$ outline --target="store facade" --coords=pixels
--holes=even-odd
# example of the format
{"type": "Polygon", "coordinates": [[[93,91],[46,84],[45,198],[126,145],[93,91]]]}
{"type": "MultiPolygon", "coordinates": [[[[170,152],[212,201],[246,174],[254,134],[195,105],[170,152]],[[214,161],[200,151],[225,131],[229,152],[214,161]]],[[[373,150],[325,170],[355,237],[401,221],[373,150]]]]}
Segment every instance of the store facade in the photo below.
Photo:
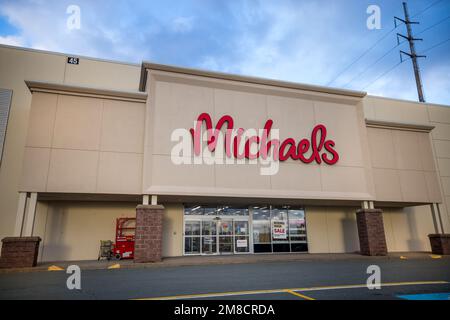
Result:
{"type": "MultiPolygon", "coordinates": [[[[22,81],[31,97],[17,197],[17,211],[3,235],[41,236],[39,261],[96,259],[99,241],[112,238],[115,217],[136,217],[145,233],[136,243],[142,252],[150,250],[158,256],[340,252],[376,251],[431,251],[428,235],[448,233],[447,186],[449,172],[446,147],[450,140],[450,109],[446,107],[372,97],[360,92],[240,76],[147,63],[133,68],[136,90],[123,90],[73,81],[60,83],[32,77],[22,81]],[[377,234],[371,231],[369,220],[377,224],[377,234]],[[75,247],[73,241],[81,241],[83,246],[75,247]]],[[[80,58],[80,64],[101,64],[80,58]]],[[[94,79],[102,76],[93,72],[89,76],[94,79]]]]}

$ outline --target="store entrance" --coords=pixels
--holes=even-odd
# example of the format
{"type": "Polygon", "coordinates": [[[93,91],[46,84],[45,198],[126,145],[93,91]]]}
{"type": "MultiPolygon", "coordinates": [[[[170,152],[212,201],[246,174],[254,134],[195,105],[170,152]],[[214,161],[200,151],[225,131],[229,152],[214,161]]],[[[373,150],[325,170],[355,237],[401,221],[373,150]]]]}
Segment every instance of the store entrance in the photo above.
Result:
{"type": "Polygon", "coordinates": [[[246,253],[275,253],[308,252],[305,211],[301,208],[268,206],[256,207],[233,207],[227,206],[212,207],[200,206],[184,207],[184,222],[183,245],[185,255],[220,255],[246,253]]]}
{"type": "Polygon", "coordinates": [[[185,217],[184,226],[184,248],[185,254],[196,254],[209,255],[246,253],[250,252],[249,223],[248,209],[234,209],[229,207],[215,208],[194,207],[185,217]]]}
{"type": "Polygon", "coordinates": [[[249,226],[248,217],[231,218],[218,216],[216,217],[204,217],[198,218],[194,217],[190,217],[185,220],[185,254],[201,254],[205,255],[249,253],[249,226]]]}

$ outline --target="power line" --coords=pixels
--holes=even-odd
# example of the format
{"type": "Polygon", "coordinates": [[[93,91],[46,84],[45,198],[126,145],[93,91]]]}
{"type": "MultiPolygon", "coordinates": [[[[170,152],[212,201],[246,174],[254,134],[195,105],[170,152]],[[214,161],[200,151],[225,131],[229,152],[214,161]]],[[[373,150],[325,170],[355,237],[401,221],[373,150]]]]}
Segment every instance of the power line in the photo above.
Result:
{"type": "Polygon", "coordinates": [[[450,41],[450,38],[447,39],[436,44],[428,48],[421,52],[424,53],[431,51],[431,50],[444,44],[449,41],[450,41]]]}
{"type": "MultiPolygon", "coordinates": [[[[325,85],[327,86],[331,85],[335,80],[336,80],[345,72],[349,69],[357,62],[360,60],[383,40],[397,28],[405,23],[400,23],[390,30],[380,38],[370,47],[359,56],[351,63],[340,72],[330,81],[325,85]]],[[[413,18],[425,12],[439,3],[443,1],[444,0],[438,0],[433,3],[427,7],[413,15],[412,18],[413,18]]]]}
{"type": "Polygon", "coordinates": [[[381,78],[383,77],[392,71],[396,68],[401,64],[406,61],[410,60],[412,58],[408,58],[404,60],[399,62],[383,73],[375,79],[370,83],[362,88],[362,90],[364,90],[372,85],[376,82],[381,78]]]}
{"type": "Polygon", "coordinates": [[[401,25],[399,24],[390,30],[380,38],[370,47],[359,56],[351,63],[334,77],[332,80],[327,83],[327,86],[331,85],[331,83],[332,83],[337,79],[345,72],[357,62],[360,60],[368,53],[374,48],[375,48],[377,44],[383,40],[397,28],[401,25]]]}
{"type": "Polygon", "coordinates": [[[380,61],[393,51],[398,47],[405,42],[406,42],[406,40],[401,42],[400,43],[393,47],[384,54],[374,62],[353,78],[343,86],[344,88],[346,87],[355,80],[364,74],[380,61]]]}
{"type": "Polygon", "coordinates": [[[415,35],[419,35],[423,33],[424,33],[429,30],[444,22],[450,18],[450,15],[446,17],[434,24],[422,30],[415,35]]]}
{"type": "Polygon", "coordinates": [[[429,6],[412,16],[412,18],[414,18],[421,14],[425,12],[439,3],[443,1],[444,0],[438,0],[436,1],[429,6]]]}
{"type": "MultiPolygon", "coordinates": [[[[349,81],[344,85],[343,86],[344,88],[349,86],[352,82],[364,74],[394,50],[402,44],[406,42],[407,42],[407,40],[403,40],[403,41],[399,43],[390,49],[384,54],[379,58],[358,74],[349,81]]],[[[450,19],[450,15],[446,17],[437,22],[430,26],[422,30],[418,33],[415,35],[419,35],[424,33],[449,19],[450,19]]]]}
{"type": "MultiPolygon", "coordinates": [[[[390,68],[375,79],[371,82],[362,88],[361,90],[364,90],[372,85],[381,78],[383,77],[392,71],[396,68],[401,64],[406,61],[410,60],[412,58],[408,58],[404,60],[399,62],[390,68]]],[[[450,41],[450,38],[447,39],[436,44],[432,46],[431,46],[423,51],[421,52],[424,53],[428,52],[450,41]]]]}

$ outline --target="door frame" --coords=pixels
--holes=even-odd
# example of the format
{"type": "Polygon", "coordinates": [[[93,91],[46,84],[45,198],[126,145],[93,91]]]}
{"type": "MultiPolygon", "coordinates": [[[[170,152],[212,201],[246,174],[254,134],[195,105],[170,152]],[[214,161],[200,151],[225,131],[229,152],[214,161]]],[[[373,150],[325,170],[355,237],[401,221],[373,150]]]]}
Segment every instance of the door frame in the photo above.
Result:
{"type": "Polygon", "coordinates": [[[251,220],[250,215],[244,216],[215,215],[211,215],[207,216],[203,215],[191,215],[186,217],[183,213],[183,241],[182,245],[183,255],[189,256],[198,255],[203,255],[207,256],[216,255],[231,255],[248,254],[253,253],[252,237],[253,233],[251,220]],[[203,221],[211,221],[219,219],[222,220],[232,220],[232,235],[228,237],[232,237],[233,248],[233,252],[227,253],[220,253],[219,250],[219,225],[220,224],[216,223],[216,252],[212,253],[203,253],[202,247],[203,229],[203,221]],[[186,221],[195,221],[200,222],[200,235],[197,237],[200,237],[200,253],[185,253],[185,229],[186,221]],[[248,228],[247,234],[248,240],[248,252],[236,252],[235,243],[236,239],[235,230],[235,221],[243,221],[247,222],[248,228]]]}

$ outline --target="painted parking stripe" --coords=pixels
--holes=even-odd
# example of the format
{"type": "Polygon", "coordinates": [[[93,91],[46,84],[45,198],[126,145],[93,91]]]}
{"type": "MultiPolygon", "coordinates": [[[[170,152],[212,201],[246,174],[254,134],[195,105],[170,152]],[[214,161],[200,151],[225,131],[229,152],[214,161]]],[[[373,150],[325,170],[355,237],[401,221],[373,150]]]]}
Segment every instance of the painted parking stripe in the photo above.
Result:
{"type": "Polygon", "coordinates": [[[430,293],[428,294],[419,294],[403,295],[399,295],[396,297],[408,300],[450,300],[450,293],[430,293]]]}
{"type": "Polygon", "coordinates": [[[291,294],[301,298],[305,300],[315,300],[314,298],[310,297],[294,291],[290,290],[287,290],[285,291],[291,294]]]}
{"type": "MultiPolygon", "coordinates": [[[[224,297],[231,296],[254,295],[263,294],[278,293],[289,292],[287,291],[300,292],[314,291],[333,290],[347,289],[360,288],[367,288],[367,284],[360,284],[356,285],[348,285],[326,286],[299,288],[276,289],[262,290],[252,290],[244,291],[224,292],[212,293],[198,294],[194,294],[178,295],[158,297],[135,299],[138,300],[167,300],[190,299],[200,299],[205,298],[224,297]]],[[[414,282],[399,282],[385,283],[381,284],[381,287],[401,286],[420,285],[430,285],[447,284],[450,282],[444,281],[416,281],[414,282]]]]}

